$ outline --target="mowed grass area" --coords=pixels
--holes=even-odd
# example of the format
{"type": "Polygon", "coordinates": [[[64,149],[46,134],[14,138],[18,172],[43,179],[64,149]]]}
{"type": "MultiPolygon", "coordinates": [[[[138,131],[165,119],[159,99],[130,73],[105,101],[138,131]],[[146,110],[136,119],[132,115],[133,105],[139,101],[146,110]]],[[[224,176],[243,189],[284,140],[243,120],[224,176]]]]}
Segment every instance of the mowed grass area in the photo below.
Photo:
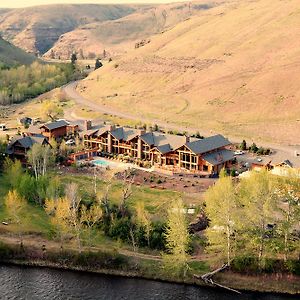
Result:
{"type": "MultiPolygon", "coordinates": [[[[138,186],[132,185],[132,194],[127,201],[129,209],[135,209],[136,203],[140,201],[144,202],[145,207],[148,212],[154,215],[161,216],[163,215],[170,202],[175,198],[182,197],[181,193],[169,190],[162,190],[154,189],[144,186],[138,186]]],[[[94,185],[94,181],[91,176],[83,175],[75,175],[62,175],[61,179],[63,183],[73,182],[77,183],[80,189],[83,199],[89,196],[87,192],[89,191],[93,191],[94,185]]],[[[122,181],[114,180],[109,192],[109,200],[114,204],[118,205],[122,199],[122,181]]],[[[100,177],[97,181],[97,190],[100,195],[105,193],[107,184],[100,177]]]]}

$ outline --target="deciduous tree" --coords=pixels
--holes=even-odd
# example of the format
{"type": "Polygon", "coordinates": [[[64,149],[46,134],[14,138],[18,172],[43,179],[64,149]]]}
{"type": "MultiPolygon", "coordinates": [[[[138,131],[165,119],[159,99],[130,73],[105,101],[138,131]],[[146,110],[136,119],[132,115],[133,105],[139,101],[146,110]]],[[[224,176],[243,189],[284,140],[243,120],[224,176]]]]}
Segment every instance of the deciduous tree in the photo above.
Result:
{"type": "Polygon", "coordinates": [[[215,185],[208,189],[205,197],[206,205],[206,212],[211,224],[206,231],[209,243],[209,248],[214,252],[220,253],[221,259],[225,259],[229,267],[233,258],[236,244],[236,230],[237,226],[236,222],[237,210],[237,200],[236,189],[231,177],[226,176],[225,170],[220,174],[220,178],[215,185]]]}
{"type": "Polygon", "coordinates": [[[260,269],[264,267],[265,257],[267,251],[266,247],[269,240],[267,225],[275,219],[273,217],[275,204],[274,183],[272,176],[266,169],[259,172],[252,172],[249,178],[242,179],[240,186],[240,198],[243,209],[243,213],[239,215],[241,227],[244,235],[244,240],[247,241],[247,246],[250,247],[250,251],[253,251],[257,253],[258,260],[260,269]]]}
{"type": "Polygon", "coordinates": [[[167,224],[165,236],[167,253],[163,255],[164,269],[178,276],[185,276],[188,269],[188,255],[187,253],[189,241],[189,235],[185,216],[183,203],[181,199],[175,199],[171,204],[168,210],[167,215],[167,224]]]}
{"type": "Polygon", "coordinates": [[[150,235],[152,226],[151,221],[150,215],[149,214],[146,210],[144,204],[144,202],[140,201],[136,203],[136,216],[137,222],[140,226],[145,228],[146,235],[148,246],[150,246],[150,235]]]}
{"type": "Polygon", "coordinates": [[[63,116],[63,109],[56,103],[52,101],[48,100],[46,101],[44,101],[42,106],[41,111],[42,114],[44,119],[54,121],[58,118],[63,116]]]}
{"type": "Polygon", "coordinates": [[[276,210],[279,214],[277,225],[280,236],[280,240],[283,247],[284,260],[286,261],[289,259],[289,255],[296,250],[300,251],[300,242],[299,237],[293,234],[300,222],[300,182],[299,177],[300,173],[290,172],[287,176],[279,178],[276,187],[276,193],[277,197],[276,210]]]}
{"type": "Polygon", "coordinates": [[[88,230],[88,245],[91,246],[91,243],[92,231],[95,226],[101,219],[103,215],[103,212],[101,208],[98,204],[94,203],[89,209],[84,205],[81,210],[81,222],[88,230]]]}
{"type": "Polygon", "coordinates": [[[31,149],[28,153],[28,161],[31,165],[34,171],[34,173],[37,180],[40,176],[45,176],[53,158],[52,152],[50,146],[48,145],[43,146],[45,145],[37,144],[37,143],[33,145],[31,149]]]}
{"type": "Polygon", "coordinates": [[[21,214],[24,209],[26,206],[26,202],[24,198],[20,196],[16,190],[13,190],[9,191],[5,199],[5,203],[8,213],[12,219],[15,224],[17,224],[21,247],[23,244],[21,230],[22,222],[22,218],[21,214]]]}

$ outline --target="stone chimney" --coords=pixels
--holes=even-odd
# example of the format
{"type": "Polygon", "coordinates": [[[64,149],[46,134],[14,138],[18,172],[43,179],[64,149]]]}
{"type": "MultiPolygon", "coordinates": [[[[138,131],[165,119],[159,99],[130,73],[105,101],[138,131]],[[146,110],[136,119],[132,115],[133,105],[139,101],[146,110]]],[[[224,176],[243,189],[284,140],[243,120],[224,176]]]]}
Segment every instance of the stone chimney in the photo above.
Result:
{"type": "Polygon", "coordinates": [[[146,133],[146,130],[142,129],[138,129],[138,135],[140,136],[146,133]]]}
{"type": "Polygon", "coordinates": [[[189,143],[190,141],[190,137],[191,136],[187,135],[185,137],[186,140],[185,143],[189,143]]]}
{"type": "Polygon", "coordinates": [[[90,120],[85,120],[84,123],[84,130],[88,130],[92,129],[92,121],[90,120]]]}
{"type": "Polygon", "coordinates": [[[115,130],[115,125],[106,125],[107,130],[110,132],[114,130],[115,130]]]}
{"type": "Polygon", "coordinates": [[[142,159],[142,141],[141,136],[146,133],[146,130],[142,129],[139,129],[138,132],[139,136],[138,137],[138,151],[137,155],[138,159],[142,159]]]}

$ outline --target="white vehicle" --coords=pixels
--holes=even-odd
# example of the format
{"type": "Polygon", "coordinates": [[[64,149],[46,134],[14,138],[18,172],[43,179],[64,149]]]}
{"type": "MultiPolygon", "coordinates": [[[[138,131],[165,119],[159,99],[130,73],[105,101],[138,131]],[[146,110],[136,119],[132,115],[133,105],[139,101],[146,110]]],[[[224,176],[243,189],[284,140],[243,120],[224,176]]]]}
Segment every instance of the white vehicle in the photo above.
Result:
{"type": "Polygon", "coordinates": [[[245,152],[241,150],[238,150],[233,153],[236,155],[243,155],[245,152]]]}
{"type": "Polygon", "coordinates": [[[8,128],[6,128],[6,124],[0,124],[0,131],[4,131],[8,128]]]}
{"type": "Polygon", "coordinates": [[[259,158],[258,156],[257,160],[258,162],[262,162],[262,158],[259,158]]]}
{"type": "Polygon", "coordinates": [[[73,139],[69,139],[71,140],[66,141],[66,145],[71,145],[69,146],[75,145],[75,141],[73,139]]]}

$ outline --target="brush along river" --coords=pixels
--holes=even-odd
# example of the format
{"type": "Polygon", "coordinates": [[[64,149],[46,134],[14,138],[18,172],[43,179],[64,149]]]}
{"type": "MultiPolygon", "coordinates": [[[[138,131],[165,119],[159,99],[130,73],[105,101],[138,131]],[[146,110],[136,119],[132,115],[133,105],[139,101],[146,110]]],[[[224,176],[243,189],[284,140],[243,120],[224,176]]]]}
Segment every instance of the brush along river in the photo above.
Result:
{"type": "Polygon", "coordinates": [[[40,299],[102,299],[109,300],[128,299],[132,300],[137,299],[164,299],[168,300],[187,299],[193,300],[199,299],[212,300],[216,299],[220,300],[243,299],[279,300],[296,299],[296,297],[281,295],[254,293],[244,293],[240,295],[221,290],[186,285],[174,284],[156,281],[120,277],[95,274],[83,272],[78,272],[45,268],[29,267],[5,265],[0,265],[0,299],[40,299]]]}

